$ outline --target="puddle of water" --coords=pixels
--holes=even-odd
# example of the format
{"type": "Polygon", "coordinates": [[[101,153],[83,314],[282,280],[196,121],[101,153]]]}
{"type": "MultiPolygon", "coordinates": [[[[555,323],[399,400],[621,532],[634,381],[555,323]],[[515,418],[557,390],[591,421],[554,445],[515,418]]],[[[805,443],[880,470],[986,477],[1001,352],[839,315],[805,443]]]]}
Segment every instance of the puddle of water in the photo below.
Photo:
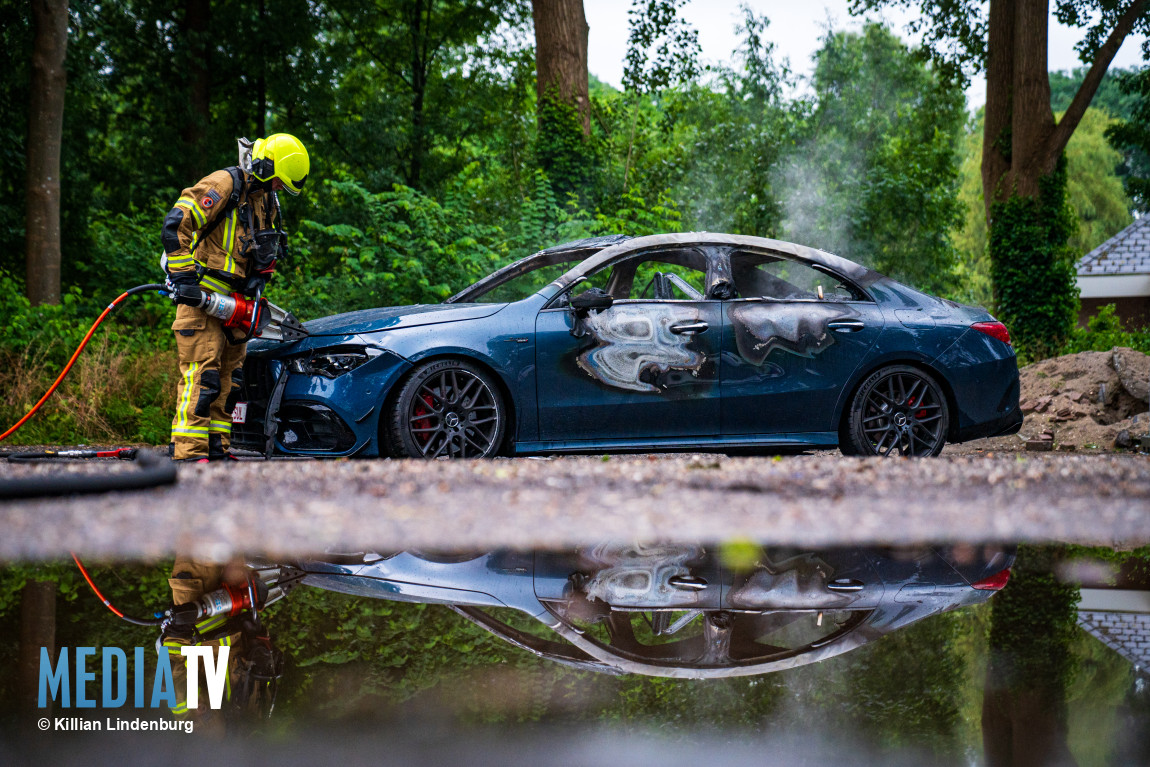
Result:
{"type": "Polygon", "coordinates": [[[610,758],[620,748],[660,764],[760,745],[784,763],[846,757],[857,763],[1011,764],[1038,753],[1038,764],[1072,758],[1080,765],[1147,763],[1150,746],[1150,693],[1144,680],[1150,653],[1150,553],[1053,546],[945,545],[807,550],[739,542],[690,546],[607,544],[564,550],[463,552],[363,550],[282,561],[253,556],[245,562],[86,563],[93,582],[112,606],[149,627],[122,622],[95,597],[74,563],[26,564],[0,568],[0,762],[57,760],[91,763],[111,741],[107,760],[120,763],[125,754],[203,753],[261,745],[287,764],[387,743],[387,754],[429,757],[469,743],[512,764],[561,745],[610,758]],[[200,681],[195,709],[185,714],[189,689],[182,646],[228,645],[230,665],[198,670],[202,680],[218,670],[215,686],[200,681]]]}

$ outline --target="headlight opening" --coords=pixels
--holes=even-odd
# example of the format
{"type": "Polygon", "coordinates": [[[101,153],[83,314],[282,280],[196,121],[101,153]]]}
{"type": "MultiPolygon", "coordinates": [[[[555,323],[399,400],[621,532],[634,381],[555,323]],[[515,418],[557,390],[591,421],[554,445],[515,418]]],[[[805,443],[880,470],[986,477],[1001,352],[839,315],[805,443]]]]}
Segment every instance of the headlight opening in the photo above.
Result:
{"type": "Polygon", "coordinates": [[[312,376],[319,376],[332,379],[351,371],[365,363],[374,355],[370,355],[365,351],[332,351],[305,357],[296,357],[287,364],[290,372],[312,376]]]}

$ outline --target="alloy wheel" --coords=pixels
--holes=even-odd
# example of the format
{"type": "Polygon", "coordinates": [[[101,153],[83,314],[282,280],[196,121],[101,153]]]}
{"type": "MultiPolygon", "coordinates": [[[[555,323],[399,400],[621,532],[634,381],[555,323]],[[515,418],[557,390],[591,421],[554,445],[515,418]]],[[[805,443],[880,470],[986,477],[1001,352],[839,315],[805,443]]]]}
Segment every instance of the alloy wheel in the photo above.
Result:
{"type": "Polygon", "coordinates": [[[861,416],[858,420],[863,444],[872,455],[887,456],[894,454],[910,456],[932,456],[937,454],[945,443],[947,422],[946,403],[934,382],[921,374],[907,370],[899,370],[880,377],[862,389],[861,416]]]}
{"type": "Polygon", "coordinates": [[[492,454],[502,431],[500,409],[489,385],[477,375],[463,368],[449,368],[430,377],[421,383],[411,399],[409,410],[406,414],[406,428],[421,457],[430,459],[439,457],[474,458],[492,454]]]}

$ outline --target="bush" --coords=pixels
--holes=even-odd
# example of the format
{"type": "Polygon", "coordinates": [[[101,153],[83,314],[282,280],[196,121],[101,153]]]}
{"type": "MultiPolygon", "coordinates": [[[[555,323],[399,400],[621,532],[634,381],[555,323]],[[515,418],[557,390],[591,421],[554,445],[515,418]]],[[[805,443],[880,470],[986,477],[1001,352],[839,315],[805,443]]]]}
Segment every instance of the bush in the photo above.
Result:
{"type": "Polygon", "coordinates": [[[118,214],[107,211],[98,211],[89,225],[89,231],[93,243],[91,262],[76,264],[74,279],[81,288],[90,292],[112,291],[110,298],[133,286],[155,282],[163,282],[163,274],[159,262],[163,250],[160,240],[160,231],[167,209],[157,208],[146,211],[133,210],[128,214],[118,214]]]}
{"type": "Polygon", "coordinates": [[[284,270],[270,288],[271,299],[304,320],[371,307],[440,302],[503,265],[553,245],[592,236],[621,233],[637,236],[681,230],[680,213],[664,194],[650,205],[635,191],[625,193],[616,208],[587,212],[572,195],[565,209],[558,204],[546,174],[536,170],[529,194],[520,202],[518,216],[505,228],[474,223],[482,201],[471,198],[465,188],[456,189],[441,203],[413,189],[396,184],[390,192],[372,193],[354,181],[329,182],[335,198],[336,216],[345,223],[329,224],[306,220],[290,238],[292,255],[284,270]]]}
{"type": "Polygon", "coordinates": [[[354,181],[330,182],[345,222],[331,225],[306,220],[291,241],[294,256],[282,278],[272,285],[272,300],[306,319],[369,307],[439,302],[493,270],[501,260],[501,252],[495,248],[501,234],[497,228],[475,224],[466,207],[450,199],[444,205],[413,189],[397,184],[390,192],[372,193],[354,181]]]}
{"type": "MultiPolygon", "coordinates": [[[[177,374],[174,344],[169,328],[172,309],[167,302],[138,296],[131,305],[105,320],[60,387],[36,415],[7,441],[11,444],[71,444],[95,441],[124,441],[156,444],[167,443],[177,374]]],[[[7,299],[0,306],[0,325],[5,329],[0,338],[0,431],[17,422],[47,391],[106,304],[84,294],[75,286],[65,293],[61,304],[32,307],[24,296],[23,284],[6,273],[0,273],[0,287],[7,299]]]]}
{"type": "Polygon", "coordinates": [[[1111,303],[1100,308],[1096,314],[1088,320],[1087,329],[1075,328],[1072,332],[1063,353],[1068,354],[1086,351],[1108,351],[1116,346],[1129,347],[1141,352],[1150,354],[1150,327],[1137,330],[1126,330],[1116,312],[1116,306],[1111,303]]]}

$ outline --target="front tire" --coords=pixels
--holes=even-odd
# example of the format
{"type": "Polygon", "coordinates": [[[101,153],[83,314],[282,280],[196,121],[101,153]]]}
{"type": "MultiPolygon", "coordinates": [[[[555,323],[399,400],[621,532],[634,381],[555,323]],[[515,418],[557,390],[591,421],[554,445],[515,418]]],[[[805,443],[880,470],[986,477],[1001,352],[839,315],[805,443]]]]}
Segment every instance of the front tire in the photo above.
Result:
{"type": "Polygon", "coordinates": [[[442,457],[461,458],[488,458],[497,454],[503,442],[507,423],[507,411],[498,387],[488,374],[475,365],[461,360],[451,359],[425,363],[417,368],[407,377],[393,403],[388,418],[387,432],[389,447],[393,455],[429,459],[442,457]]]}
{"type": "Polygon", "coordinates": [[[888,456],[896,453],[901,456],[931,457],[939,455],[945,446],[949,427],[949,415],[946,399],[940,386],[932,376],[921,369],[906,365],[893,365],[876,370],[860,386],[851,403],[846,439],[842,447],[843,455],[888,456]]]}

